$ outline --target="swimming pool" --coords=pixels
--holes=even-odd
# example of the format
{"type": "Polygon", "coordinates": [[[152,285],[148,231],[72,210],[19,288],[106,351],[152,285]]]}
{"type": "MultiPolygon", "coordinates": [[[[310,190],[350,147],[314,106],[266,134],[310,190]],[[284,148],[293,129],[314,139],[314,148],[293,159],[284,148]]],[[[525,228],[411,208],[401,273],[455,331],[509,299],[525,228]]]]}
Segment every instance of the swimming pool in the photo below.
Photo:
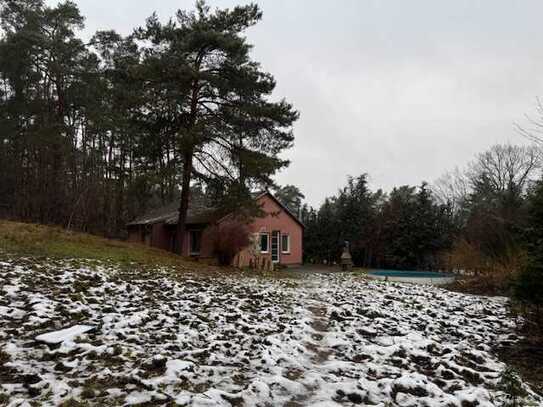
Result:
{"type": "Polygon", "coordinates": [[[414,271],[392,270],[373,270],[368,272],[368,277],[373,279],[389,281],[403,282],[423,284],[433,284],[435,285],[446,284],[454,282],[456,277],[454,274],[448,273],[424,271],[414,271]]]}

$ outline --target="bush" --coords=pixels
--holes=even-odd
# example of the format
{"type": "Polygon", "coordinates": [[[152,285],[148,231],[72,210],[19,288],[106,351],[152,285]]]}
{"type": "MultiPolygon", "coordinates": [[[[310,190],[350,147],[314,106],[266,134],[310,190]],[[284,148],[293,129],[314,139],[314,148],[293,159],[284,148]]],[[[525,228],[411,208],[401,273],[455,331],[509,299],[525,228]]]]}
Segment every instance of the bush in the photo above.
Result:
{"type": "Polygon", "coordinates": [[[506,396],[506,401],[501,405],[504,407],[519,407],[524,405],[524,398],[528,395],[526,391],[522,386],[522,382],[519,376],[512,368],[508,367],[502,373],[498,384],[498,388],[504,392],[506,396]]]}
{"type": "Polygon", "coordinates": [[[513,283],[526,263],[526,254],[519,249],[515,250],[511,250],[502,254],[499,258],[486,256],[475,245],[471,244],[465,240],[459,240],[454,245],[452,250],[443,257],[444,268],[450,271],[459,272],[465,275],[461,289],[475,294],[492,295],[510,295],[513,283]]]}
{"type": "Polygon", "coordinates": [[[460,239],[454,243],[453,247],[446,256],[446,263],[448,264],[448,268],[453,271],[459,271],[478,274],[487,267],[487,263],[482,254],[481,251],[472,244],[463,239],[460,239]]]}
{"type": "Polygon", "coordinates": [[[529,264],[520,274],[515,286],[515,297],[522,302],[528,304],[539,307],[543,306],[543,266],[539,265],[529,264]]]}
{"type": "Polygon", "coordinates": [[[539,181],[536,185],[529,197],[529,224],[525,231],[525,242],[529,258],[529,260],[519,276],[514,288],[514,297],[521,304],[527,327],[531,331],[535,328],[535,337],[540,339],[540,335],[543,330],[543,264],[543,181],[539,181]]]}
{"type": "Polygon", "coordinates": [[[524,315],[527,321],[533,324],[533,327],[539,331],[543,331],[543,264],[538,261],[531,261],[520,274],[514,286],[514,297],[523,307],[524,315]]]}
{"type": "Polygon", "coordinates": [[[233,221],[218,225],[213,232],[215,234],[214,243],[214,252],[220,265],[226,266],[231,264],[235,257],[241,250],[249,245],[250,241],[250,235],[248,227],[245,223],[233,221]]]}

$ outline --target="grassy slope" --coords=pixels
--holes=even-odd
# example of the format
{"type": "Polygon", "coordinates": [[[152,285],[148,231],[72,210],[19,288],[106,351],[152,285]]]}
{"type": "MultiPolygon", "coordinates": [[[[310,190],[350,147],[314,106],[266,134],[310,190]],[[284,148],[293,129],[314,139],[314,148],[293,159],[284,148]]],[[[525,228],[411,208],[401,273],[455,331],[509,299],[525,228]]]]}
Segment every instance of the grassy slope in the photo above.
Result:
{"type": "Polygon", "coordinates": [[[61,228],[27,223],[23,223],[0,220],[0,250],[14,254],[38,256],[45,256],[53,258],[73,258],[90,259],[116,263],[120,264],[137,263],[145,265],[173,266],[182,269],[188,269],[209,268],[204,264],[182,258],[172,253],[138,244],[107,239],[83,233],[69,232],[61,228]]]}

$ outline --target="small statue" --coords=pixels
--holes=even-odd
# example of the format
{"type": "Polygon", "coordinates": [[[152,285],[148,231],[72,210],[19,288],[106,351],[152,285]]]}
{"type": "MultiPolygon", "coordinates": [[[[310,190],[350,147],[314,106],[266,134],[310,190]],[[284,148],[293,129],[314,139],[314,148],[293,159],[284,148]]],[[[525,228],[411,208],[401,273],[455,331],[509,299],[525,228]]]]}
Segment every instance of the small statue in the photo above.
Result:
{"type": "Polygon", "coordinates": [[[350,253],[350,243],[347,241],[345,241],[343,252],[341,256],[341,265],[342,271],[352,271],[353,263],[352,261],[352,257],[350,253]]]}

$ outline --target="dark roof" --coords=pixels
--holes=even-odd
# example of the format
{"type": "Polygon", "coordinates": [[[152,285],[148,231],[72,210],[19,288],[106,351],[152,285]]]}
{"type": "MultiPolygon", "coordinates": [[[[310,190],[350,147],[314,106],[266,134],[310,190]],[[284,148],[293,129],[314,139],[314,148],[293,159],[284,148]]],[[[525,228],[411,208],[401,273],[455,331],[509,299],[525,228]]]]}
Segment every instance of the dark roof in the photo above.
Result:
{"type": "MultiPolygon", "coordinates": [[[[170,225],[175,225],[178,223],[179,209],[179,202],[173,202],[163,207],[155,209],[127,224],[127,226],[152,225],[158,223],[164,223],[170,225]]],[[[189,203],[187,215],[186,224],[207,224],[219,220],[220,217],[217,209],[209,206],[203,200],[194,200],[189,203]]],[[[289,216],[304,228],[303,223],[283,204],[269,191],[252,192],[251,195],[255,200],[268,194],[278,205],[282,207],[289,216]]]]}
{"type": "MultiPolygon", "coordinates": [[[[179,211],[179,202],[173,202],[165,206],[151,211],[129,223],[127,226],[148,225],[159,223],[164,223],[170,225],[175,225],[178,223],[179,211]]],[[[217,211],[215,208],[209,207],[202,202],[193,201],[189,203],[189,208],[187,214],[186,224],[204,224],[209,223],[217,219],[217,211]]]]}

